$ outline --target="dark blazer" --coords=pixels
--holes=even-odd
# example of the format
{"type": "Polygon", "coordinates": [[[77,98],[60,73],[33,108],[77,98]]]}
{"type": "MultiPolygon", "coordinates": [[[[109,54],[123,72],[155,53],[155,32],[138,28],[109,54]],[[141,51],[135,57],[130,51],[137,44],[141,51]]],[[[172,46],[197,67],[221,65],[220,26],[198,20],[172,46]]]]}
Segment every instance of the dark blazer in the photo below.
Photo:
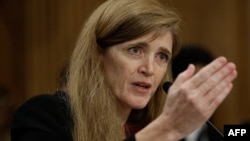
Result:
{"type": "MultiPolygon", "coordinates": [[[[11,141],[73,141],[71,130],[73,127],[73,123],[70,114],[70,110],[68,104],[67,98],[65,93],[61,91],[57,91],[54,95],[46,94],[39,95],[32,98],[27,101],[22,105],[18,109],[14,115],[11,130],[11,141]]],[[[135,141],[135,136],[131,134],[131,136],[123,141],[135,141]]]]}
{"type": "Polygon", "coordinates": [[[71,133],[72,121],[69,115],[69,109],[67,108],[65,100],[66,100],[64,92],[59,91],[54,95],[45,94],[36,96],[27,101],[22,105],[19,108],[14,115],[11,130],[11,141],[73,141],[71,133]]]}

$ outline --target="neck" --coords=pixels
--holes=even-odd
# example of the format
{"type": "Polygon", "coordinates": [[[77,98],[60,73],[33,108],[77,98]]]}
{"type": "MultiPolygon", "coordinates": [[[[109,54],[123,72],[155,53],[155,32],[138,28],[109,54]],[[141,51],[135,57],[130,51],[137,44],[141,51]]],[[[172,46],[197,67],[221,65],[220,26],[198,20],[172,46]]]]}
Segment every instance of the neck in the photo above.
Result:
{"type": "Polygon", "coordinates": [[[126,106],[120,105],[119,115],[122,121],[122,125],[124,125],[126,122],[130,114],[131,110],[131,108],[129,108],[126,106]]]}

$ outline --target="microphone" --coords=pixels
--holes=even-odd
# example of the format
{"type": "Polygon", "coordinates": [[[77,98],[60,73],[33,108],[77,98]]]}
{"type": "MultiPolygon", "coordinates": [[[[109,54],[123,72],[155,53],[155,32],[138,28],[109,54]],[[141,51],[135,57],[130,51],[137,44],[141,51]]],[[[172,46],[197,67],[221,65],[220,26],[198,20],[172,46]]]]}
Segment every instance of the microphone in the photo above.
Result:
{"type": "MultiPolygon", "coordinates": [[[[209,137],[210,135],[212,139],[216,139],[216,141],[223,141],[224,139],[224,137],[222,133],[208,120],[206,123],[208,128],[208,132],[209,131],[213,134],[209,134],[209,137]]],[[[172,82],[167,81],[163,83],[163,89],[166,93],[167,95],[168,93],[168,91],[172,84],[172,82]]]]}
{"type": "Polygon", "coordinates": [[[170,87],[172,84],[172,82],[166,81],[168,82],[164,82],[163,85],[163,89],[167,94],[170,87]]]}

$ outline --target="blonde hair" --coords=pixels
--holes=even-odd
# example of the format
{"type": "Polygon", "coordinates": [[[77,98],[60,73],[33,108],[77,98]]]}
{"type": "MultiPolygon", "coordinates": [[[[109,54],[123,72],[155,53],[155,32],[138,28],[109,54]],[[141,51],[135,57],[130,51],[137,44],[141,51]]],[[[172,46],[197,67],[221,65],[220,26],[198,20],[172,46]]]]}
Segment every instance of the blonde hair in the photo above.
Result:
{"type": "MultiPolygon", "coordinates": [[[[173,55],[177,52],[179,44],[179,25],[180,19],[176,12],[160,3],[155,0],[107,0],[94,11],[86,23],[79,37],[76,47],[73,52],[70,64],[67,88],[67,92],[69,96],[72,118],[74,123],[72,133],[74,141],[101,141],[115,141],[123,139],[122,124],[118,116],[118,108],[115,97],[111,92],[110,88],[106,82],[100,57],[103,51],[107,47],[134,39],[142,36],[152,31],[159,30],[163,28],[170,30],[173,36],[173,55]]],[[[131,113],[128,121],[134,124],[143,121],[149,122],[156,118],[160,113],[165,100],[165,94],[160,86],[157,91],[145,108],[131,113]]],[[[168,79],[167,74],[163,80],[168,79]]]]}

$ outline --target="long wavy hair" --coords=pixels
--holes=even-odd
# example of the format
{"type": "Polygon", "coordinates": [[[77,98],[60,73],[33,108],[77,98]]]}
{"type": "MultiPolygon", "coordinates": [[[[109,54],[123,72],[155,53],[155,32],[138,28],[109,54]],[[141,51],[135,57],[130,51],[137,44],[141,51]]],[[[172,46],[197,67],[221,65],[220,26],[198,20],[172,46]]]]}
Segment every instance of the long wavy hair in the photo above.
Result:
{"type": "MultiPolygon", "coordinates": [[[[74,141],[116,141],[121,140],[125,137],[122,131],[122,122],[118,115],[119,111],[117,101],[113,94],[112,94],[109,86],[106,82],[101,61],[101,56],[103,52],[107,47],[128,41],[142,36],[154,31],[159,31],[164,28],[170,31],[173,37],[173,47],[172,51],[175,55],[179,48],[180,34],[180,18],[176,11],[156,0],[107,0],[94,11],[85,24],[80,35],[76,46],[73,52],[69,68],[67,88],[67,92],[69,95],[69,102],[71,109],[72,117],[74,124],[72,131],[74,141]]],[[[165,101],[165,95],[161,87],[159,87],[154,95],[144,109],[137,110],[133,110],[128,118],[128,122],[134,124],[138,124],[142,122],[148,123],[156,118],[161,113],[163,105],[165,101]]],[[[170,77],[168,71],[162,81],[166,81],[170,77]]]]}

